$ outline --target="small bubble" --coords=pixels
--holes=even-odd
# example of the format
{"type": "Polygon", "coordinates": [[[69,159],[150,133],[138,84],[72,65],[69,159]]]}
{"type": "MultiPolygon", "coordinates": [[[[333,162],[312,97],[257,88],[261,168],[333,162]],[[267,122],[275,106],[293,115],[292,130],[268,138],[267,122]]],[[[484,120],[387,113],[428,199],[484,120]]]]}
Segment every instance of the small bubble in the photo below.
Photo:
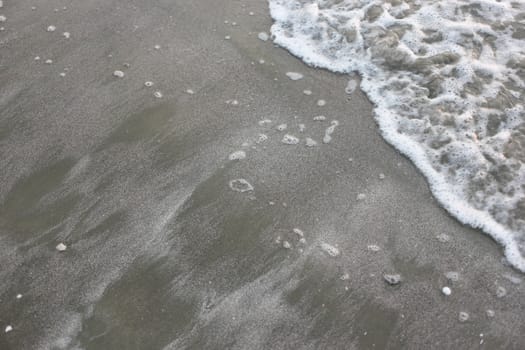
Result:
{"type": "Polygon", "coordinates": [[[143,84],[147,87],[151,87],[155,84],[154,83],[150,81],[147,81],[143,84]]]}
{"type": "Polygon", "coordinates": [[[163,95],[160,91],[156,91],[155,93],[154,91],[154,97],[159,98],[159,99],[163,97],[163,95]]]}
{"type": "Polygon", "coordinates": [[[321,99],[317,101],[317,106],[321,107],[326,105],[326,101],[321,99]]]}

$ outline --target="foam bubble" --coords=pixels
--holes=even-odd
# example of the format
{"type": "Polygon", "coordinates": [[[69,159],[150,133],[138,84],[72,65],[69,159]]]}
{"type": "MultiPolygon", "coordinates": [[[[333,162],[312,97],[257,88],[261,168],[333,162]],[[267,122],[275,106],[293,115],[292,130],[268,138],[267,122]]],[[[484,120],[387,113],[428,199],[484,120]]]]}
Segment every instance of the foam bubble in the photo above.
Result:
{"type": "Polygon", "coordinates": [[[323,251],[327,254],[332,257],[338,257],[340,254],[340,250],[337,248],[327,243],[322,242],[320,246],[323,251]]]}
{"type": "Polygon", "coordinates": [[[238,151],[236,151],[230,154],[228,158],[230,159],[228,160],[241,160],[246,158],[246,153],[244,151],[240,150],[238,151]]]}
{"type": "Polygon", "coordinates": [[[307,137],[305,140],[305,143],[307,147],[313,147],[317,146],[318,143],[314,140],[311,138],[307,137]]]}
{"type": "Polygon", "coordinates": [[[339,124],[339,122],[335,120],[333,121],[332,121],[330,126],[325,130],[325,135],[323,139],[323,143],[327,144],[331,142],[332,138],[332,136],[331,136],[335,130],[335,129],[339,124]]]}
{"type": "Polygon", "coordinates": [[[243,193],[244,192],[250,192],[254,190],[254,188],[247,180],[240,178],[242,179],[235,179],[230,181],[229,183],[229,187],[234,191],[243,193]]]}
{"type": "Polygon", "coordinates": [[[282,139],[281,142],[288,145],[295,145],[299,143],[299,139],[298,138],[294,136],[289,134],[285,134],[282,139]]]}

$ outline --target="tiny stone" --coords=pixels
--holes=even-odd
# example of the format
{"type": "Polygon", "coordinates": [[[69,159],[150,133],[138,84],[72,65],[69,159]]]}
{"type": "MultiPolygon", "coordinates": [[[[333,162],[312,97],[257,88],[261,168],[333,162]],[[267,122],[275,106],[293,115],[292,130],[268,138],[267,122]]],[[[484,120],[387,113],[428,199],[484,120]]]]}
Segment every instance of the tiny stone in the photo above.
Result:
{"type": "Polygon", "coordinates": [[[71,34],[68,32],[64,32],[63,35],[66,39],[69,39],[71,34]]]}
{"type": "Polygon", "coordinates": [[[59,74],[61,77],[65,77],[66,75],[66,73],[62,72],[59,74]]]}
{"type": "Polygon", "coordinates": [[[365,199],[366,197],[366,195],[362,193],[358,194],[356,198],[360,201],[365,199]]]}
{"type": "Polygon", "coordinates": [[[460,312],[458,318],[460,322],[465,322],[469,320],[469,314],[466,312],[460,312]]]}
{"type": "Polygon", "coordinates": [[[383,180],[384,178],[385,180],[385,175],[382,173],[379,174],[379,179],[383,180]]]}
{"type": "Polygon", "coordinates": [[[292,231],[297,235],[300,237],[304,237],[304,232],[298,228],[294,228],[292,231]]]}
{"type": "Polygon", "coordinates": [[[0,15],[0,22],[6,22],[7,18],[3,15],[0,15]]]}
{"type": "Polygon", "coordinates": [[[48,59],[44,62],[47,64],[51,64],[54,62],[50,59],[48,59]]]}
{"type": "Polygon", "coordinates": [[[249,12],[249,15],[252,16],[254,15],[254,12],[249,12]]]}
{"type": "Polygon", "coordinates": [[[114,71],[113,76],[117,77],[118,78],[123,78],[125,74],[123,74],[125,73],[119,70],[115,70],[117,71],[114,71]]]}
{"type": "Polygon", "coordinates": [[[445,287],[442,288],[442,293],[447,296],[451,295],[451,290],[450,288],[445,286],[445,287]]]}
{"type": "Polygon", "coordinates": [[[485,311],[487,312],[486,313],[487,317],[491,318],[495,316],[495,312],[493,310],[489,309],[485,311]]]}
{"type": "Polygon", "coordinates": [[[155,45],[154,48],[156,50],[160,50],[161,48],[161,46],[159,45],[155,45]]]}
{"type": "Polygon", "coordinates": [[[56,250],[60,252],[62,252],[66,250],[67,248],[67,246],[65,244],[61,243],[60,243],[56,246],[56,250]]]}
{"type": "Polygon", "coordinates": [[[37,55],[34,59],[35,61],[39,61],[40,59],[39,55],[38,57],[37,55]]]}
{"type": "Polygon", "coordinates": [[[186,92],[188,94],[193,95],[194,93],[195,92],[191,89],[187,89],[186,92]]]}
{"type": "Polygon", "coordinates": [[[264,32],[260,32],[258,35],[258,38],[263,41],[267,41],[269,38],[268,34],[264,32]]]}
{"type": "Polygon", "coordinates": [[[287,241],[283,241],[283,248],[287,249],[291,249],[291,244],[287,241]]]}
{"type": "Polygon", "coordinates": [[[50,25],[49,27],[48,25],[47,31],[50,32],[54,32],[56,29],[56,27],[52,25],[50,25]]]}
{"type": "Polygon", "coordinates": [[[295,72],[287,72],[286,74],[289,79],[295,81],[302,79],[304,78],[303,74],[295,72]]]}
{"type": "Polygon", "coordinates": [[[312,95],[312,91],[310,90],[305,90],[302,92],[306,95],[312,95]]]}
{"type": "Polygon", "coordinates": [[[13,329],[11,325],[7,325],[9,326],[6,326],[5,331],[5,333],[8,333],[12,331],[13,329]]]}
{"type": "Polygon", "coordinates": [[[159,99],[163,97],[163,95],[160,91],[156,91],[155,93],[154,91],[154,96],[155,98],[159,98],[159,99]]]}
{"type": "Polygon", "coordinates": [[[16,297],[16,299],[21,299],[22,298],[22,294],[17,294],[16,297]]]}
{"type": "Polygon", "coordinates": [[[391,285],[396,285],[400,283],[401,281],[401,276],[398,274],[384,274],[383,277],[386,282],[391,285]]]}
{"type": "Polygon", "coordinates": [[[224,39],[226,40],[230,40],[231,38],[231,36],[227,35],[227,37],[226,35],[224,39]]]}

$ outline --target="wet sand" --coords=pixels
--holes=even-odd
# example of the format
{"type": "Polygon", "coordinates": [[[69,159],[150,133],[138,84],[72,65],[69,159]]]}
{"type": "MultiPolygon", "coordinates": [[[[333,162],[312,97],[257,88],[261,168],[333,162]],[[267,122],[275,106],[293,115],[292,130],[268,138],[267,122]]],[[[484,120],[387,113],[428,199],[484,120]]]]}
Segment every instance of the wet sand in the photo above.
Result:
{"type": "Polygon", "coordinates": [[[522,274],[503,264],[501,248],[481,232],[463,226],[446,214],[431,197],[427,184],[411,163],[383,141],[374,122],[370,103],[360,91],[345,95],[347,77],[309,68],[283,50],[257,38],[260,32],[269,32],[271,22],[265,1],[110,1],[104,0],[35,2],[6,0],[0,14],[6,17],[0,39],[0,349],[472,349],[521,349],[525,347],[525,293],[522,274]],[[253,186],[253,191],[233,191],[228,183],[243,178],[253,186]],[[384,281],[383,274],[401,274],[402,282],[394,287],[384,281]],[[332,120],[338,121],[329,144],[322,140],[332,120]],[[293,146],[280,142],[287,133],[301,141],[293,146]],[[229,160],[230,154],[243,149],[246,159],[229,160]],[[285,73],[300,72],[305,78],[293,82],[285,73]],[[446,272],[459,272],[458,281],[447,280],[446,272]],[[318,142],[316,147],[305,147],[307,136],[318,142]],[[467,322],[459,322],[459,312],[469,313],[467,322]],[[440,290],[448,285],[453,293],[446,297],[440,290]],[[125,72],[121,79],[112,75],[115,69],[125,72]],[[60,242],[68,247],[63,253],[55,248],[60,242]],[[313,121],[318,114],[326,116],[326,121],[313,121]],[[304,242],[293,229],[304,232],[304,242]],[[337,249],[326,252],[325,243],[337,249]],[[284,132],[275,128],[287,123],[284,132]]]}

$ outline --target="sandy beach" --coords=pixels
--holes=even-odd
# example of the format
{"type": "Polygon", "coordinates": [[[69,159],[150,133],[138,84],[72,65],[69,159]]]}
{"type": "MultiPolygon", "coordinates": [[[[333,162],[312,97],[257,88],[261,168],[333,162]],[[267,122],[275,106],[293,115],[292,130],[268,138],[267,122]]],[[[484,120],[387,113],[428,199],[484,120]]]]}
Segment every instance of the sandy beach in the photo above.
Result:
{"type": "Polygon", "coordinates": [[[344,92],[350,77],[308,67],[285,50],[259,38],[259,33],[269,33],[272,24],[266,1],[246,0],[131,0],[45,1],[3,0],[0,39],[0,349],[525,349],[525,287],[522,274],[506,264],[500,246],[479,230],[466,227],[447,214],[432,197],[425,179],[410,162],[382,139],[374,119],[370,102],[359,89],[350,94],[344,92]],[[402,277],[398,285],[386,283],[384,274],[402,277]],[[290,80],[288,72],[301,73],[302,79],[290,80]],[[450,287],[451,295],[445,295],[441,288],[450,287]],[[62,242],[65,252],[55,249],[62,242]]]}

